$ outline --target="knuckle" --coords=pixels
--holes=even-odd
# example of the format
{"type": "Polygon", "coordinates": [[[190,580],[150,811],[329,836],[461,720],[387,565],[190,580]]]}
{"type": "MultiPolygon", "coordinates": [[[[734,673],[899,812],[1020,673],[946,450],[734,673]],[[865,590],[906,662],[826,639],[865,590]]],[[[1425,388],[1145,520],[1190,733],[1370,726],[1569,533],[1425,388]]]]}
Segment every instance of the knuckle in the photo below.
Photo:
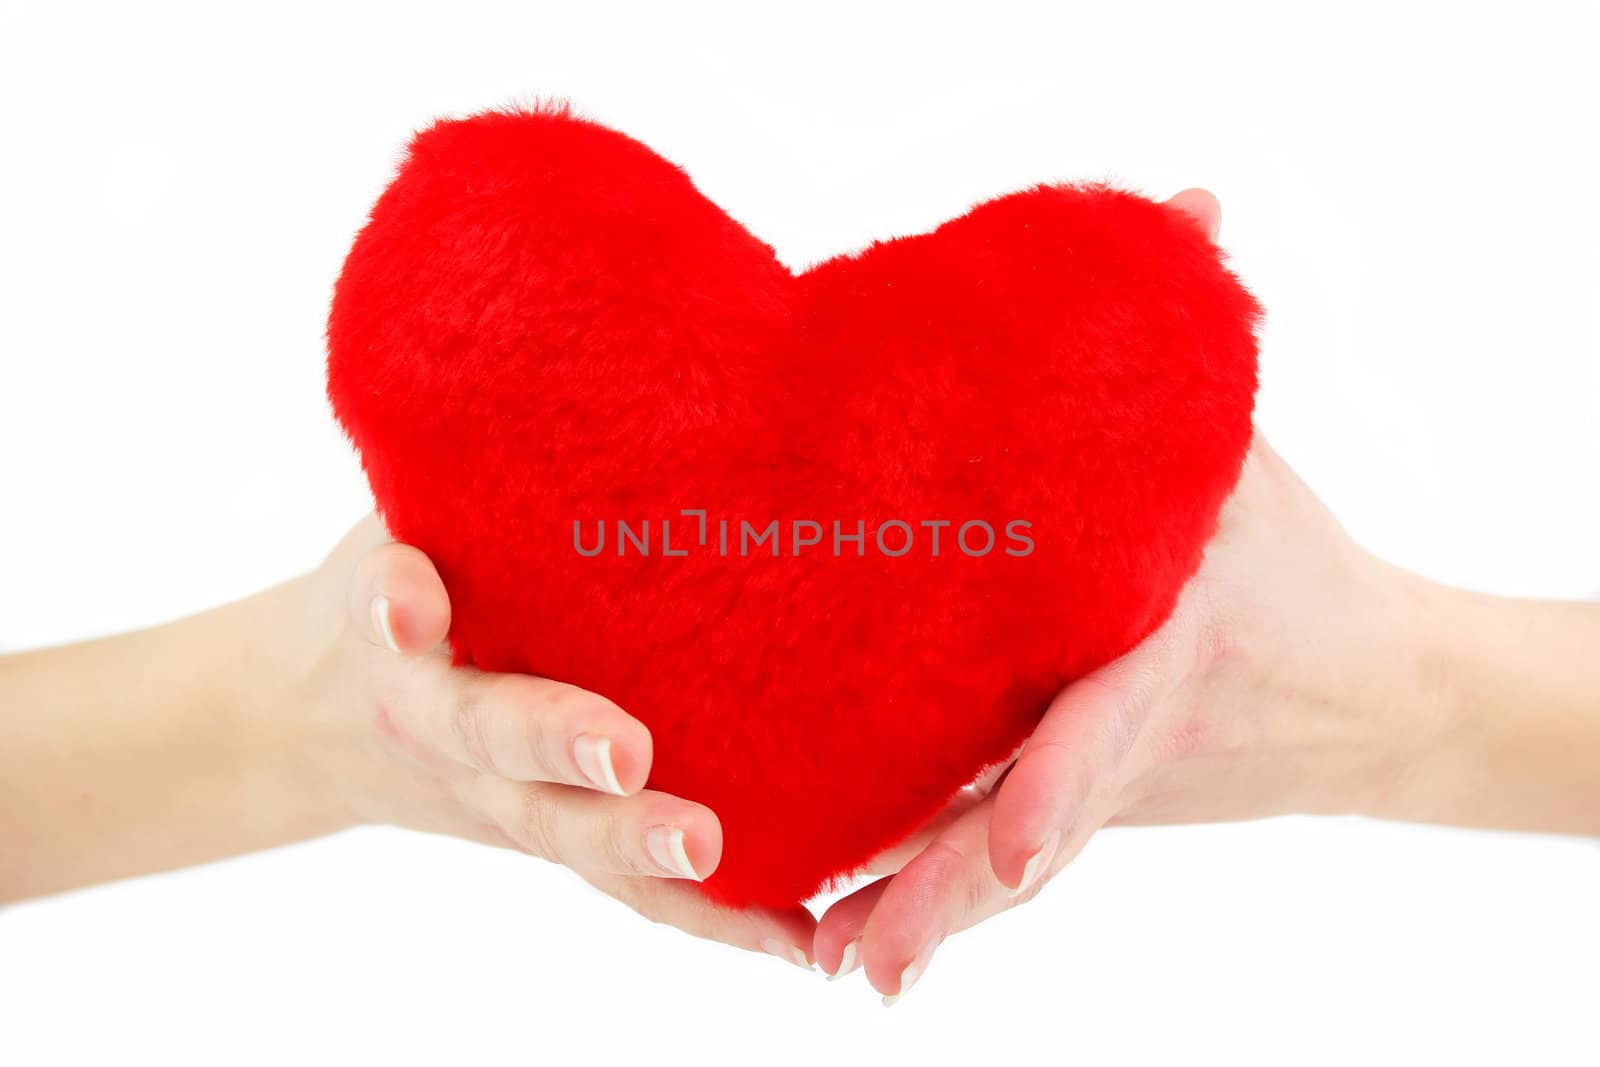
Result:
{"type": "Polygon", "coordinates": [[[455,703],[451,713],[451,730],[470,764],[488,772],[497,773],[487,741],[485,722],[487,716],[486,687],[474,686],[467,689],[455,703]]]}
{"type": "Polygon", "coordinates": [[[1144,673],[1129,679],[1124,685],[1113,685],[1097,680],[1093,683],[1100,688],[1104,701],[1104,711],[1099,720],[1096,731],[1106,754],[1114,759],[1129,751],[1142,731],[1150,705],[1154,681],[1144,673]]]}
{"type": "Polygon", "coordinates": [[[559,765],[555,755],[557,745],[554,735],[557,731],[552,724],[533,714],[519,714],[516,734],[524,749],[530,765],[536,773],[553,777],[559,765]]]}
{"type": "Polygon", "coordinates": [[[982,913],[991,906],[1000,891],[998,881],[993,875],[986,856],[975,856],[952,842],[940,840],[930,845],[924,854],[924,862],[929,864],[929,875],[935,885],[944,885],[943,897],[958,919],[962,920],[982,913]]]}
{"type": "MultiPolygon", "coordinates": [[[[943,887],[946,894],[952,888],[956,889],[958,897],[964,898],[976,880],[973,874],[978,866],[972,855],[948,841],[938,840],[928,846],[920,859],[919,877],[932,887],[943,887]]],[[[987,867],[986,859],[983,865],[987,867]]]]}
{"type": "Polygon", "coordinates": [[[986,869],[982,871],[968,871],[961,881],[958,903],[962,917],[967,917],[982,914],[999,895],[998,882],[986,869]]]}
{"type": "Polygon", "coordinates": [[[958,871],[968,865],[971,858],[967,852],[952,842],[944,839],[937,839],[926,848],[924,855],[925,861],[941,873],[951,870],[958,871]]]}
{"type": "Polygon", "coordinates": [[[634,834],[631,822],[619,814],[607,818],[605,827],[600,837],[607,862],[620,872],[645,873],[651,871],[653,866],[644,858],[642,844],[635,846],[635,840],[642,840],[642,835],[634,834]]]}
{"type": "Polygon", "coordinates": [[[531,788],[524,791],[518,822],[518,838],[526,850],[554,863],[566,864],[557,830],[558,813],[555,804],[543,790],[531,788]]]}

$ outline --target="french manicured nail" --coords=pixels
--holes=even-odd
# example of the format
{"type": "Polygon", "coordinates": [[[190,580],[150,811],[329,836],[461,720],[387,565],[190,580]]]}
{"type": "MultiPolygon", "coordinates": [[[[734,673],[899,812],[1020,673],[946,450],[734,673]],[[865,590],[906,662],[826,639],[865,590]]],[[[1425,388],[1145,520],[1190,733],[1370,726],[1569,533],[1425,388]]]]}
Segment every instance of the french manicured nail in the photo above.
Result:
{"type": "Polygon", "coordinates": [[[646,849],[655,863],[667,873],[697,881],[703,880],[695,869],[686,851],[684,831],[680,828],[662,825],[653,827],[646,831],[645,838],[646,849]]]}
{"type": "Polygon", "coordinates": [[[882,997],[885,1008],[892,1006],[908,992],[925,972],[939,943],[936,939],[928,945],[919,953],[912,963],[902,971],[898,991],[894,994],[882,997]]]}
{"type": "Polygon", "coordinates": [[[394,635],[391,616],[392,612],[390,599],[381,594],[374,597],[371,606],[371,612],[374,626],[383,643],[392,651],[399,652],[400,650],[394,635]]]}
{"type": "Polygon", "coordinates": [[[807,970],[811,970],[812,966],[802,951],[796,947],[774,938],[767,938],[760,942],[762,949],[770,954],[807,970]]]}
{"type": "Polygon", "coordinates": [[[902,972],[900,980],[899,991],[891,995],[885,995],[882,999],[885,1007],[892,1006],[908,993],[921,975],[920,967],[913,963],[902,972]]]}
{"type": "Polygon", "coordinates": [[[574,759],[583,776],[596,788],[617,795],[626,795],[615,772],[611,754],[611,742],[609,738],[580,733],[573,741],[574,759]]]}
{"type": "Polygon", "coordinates": [[[857,959],[857,947],[860,939],[856,938],[847,943],[843,951],[840,964],[835,972],[827,976],[827,980],[831,982],[843,977],[848,974],[855,968],[857,959]]]}
{"type": "Polygon", "coordinates": [[[1058,830],[1048,836],[1038,850],[1026,861],[1020,882],[1014,889],[1008,890],[1008,896],[1014,898],[1021,895],[1033,886],[1045,874],[1059,845],[1060,835],[1058,830]]]}

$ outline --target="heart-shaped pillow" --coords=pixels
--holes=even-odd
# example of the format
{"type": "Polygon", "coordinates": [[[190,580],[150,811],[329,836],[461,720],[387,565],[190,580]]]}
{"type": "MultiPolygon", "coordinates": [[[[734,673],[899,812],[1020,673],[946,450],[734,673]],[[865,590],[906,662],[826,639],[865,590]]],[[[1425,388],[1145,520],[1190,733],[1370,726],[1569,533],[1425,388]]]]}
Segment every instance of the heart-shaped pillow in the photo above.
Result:
{"type": "Polygon", "coordinates": [[[696,190],[683,172],[634,140],[556,107],[438,122],[420,134],[353,245],[335,291],[329,323],[329,397],[356,446],[389,530],[433,557],[454,604],[451,642],[458,662],[561,679],[606,695],[651,727],[655,754],[650,785],[707,804],[722,817],[725,854],[706,891],[731,904],[792,905],[907,836],[985,768],[1012,755],[1060,687],[1129,649],[1163,620],[1199,560],[1251,439],[1258,307],[1191,217],[1104,185],[1045,185],[990,201],[926,234],[889,240],[797,273],[696,190]]]}

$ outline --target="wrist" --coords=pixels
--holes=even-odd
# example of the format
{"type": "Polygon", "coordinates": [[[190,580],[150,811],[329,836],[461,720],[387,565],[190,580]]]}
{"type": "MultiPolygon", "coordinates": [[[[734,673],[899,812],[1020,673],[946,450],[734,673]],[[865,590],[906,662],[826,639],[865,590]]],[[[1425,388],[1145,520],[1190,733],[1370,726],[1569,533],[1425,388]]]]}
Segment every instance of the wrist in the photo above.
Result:
{"type": "Polygon", "coordinates": [[[248,739],[261,781],[270,782],[283,818],[309,838],[348,828],[360,822],[349,795],[346,753],[351,746],[343,722],[338,650],[343,614],[328,609],[314,573],[291,580],[230,607],[237,609],[238,640],[253,651],[241,676],[244,680],[234,702],[242,718],[241,734],[248,739]]]}
{"type": "Polygon", "coordinates": [[[1600,833],[1600,656],[1600,609],[1593,605],[1509,599],[1450,588],[1410,577],[1418,609],[1404,648],[1410,678],[1408,706],[1397,716],[1400,758],[1391,788],[1377,795],[1369,813],[1385,818],[1476,827],[1551,832],[1600,833]]]}
{"type": "Polygon", "coordinates": [[[1339,604],[1312,623],[1317,640],[1294,643],[1297,653],[1279,668],[1279,676],[1294,681],[1281,687],[1293,697],[1284,717],[1289,740],[1281,743],[1302,762],[1297,801],[1287,809],[1314,814],[1354,814],[1406,820],[1437,790],[1439,754],[1449,734],[1452,714],[1444,684],[1446,671],[1442,656],[1451,617],[1449,591],[1355,548],[1337,583],[1339,604]]]}
{"type": "Polygon", "coordinates": [[[1461,592],[1379,561],[1385,572],[1386,595],[1380,624],[1375,629],[1367,667],[1381,683],[1366,695],[1365,720],[1369,725],[1366,753],[1371,772],[1353,812],[1380,818],[1404,821],[1435,821],[1438,808],[1455,789],[1462,718],[1455,677],[1464,647],[1461,592]]]}

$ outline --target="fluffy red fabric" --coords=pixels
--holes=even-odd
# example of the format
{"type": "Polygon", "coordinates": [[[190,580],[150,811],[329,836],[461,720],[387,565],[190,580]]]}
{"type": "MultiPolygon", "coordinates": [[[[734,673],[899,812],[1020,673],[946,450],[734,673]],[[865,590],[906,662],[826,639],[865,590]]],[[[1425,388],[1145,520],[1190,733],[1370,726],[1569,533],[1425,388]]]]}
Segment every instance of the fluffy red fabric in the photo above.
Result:
{"type": "Polygon", "coordinates": [[[1163,620],[1197,563],[1250,442],[1259,308],[1190,217],[1105,185],[1044,185],[988,202],[924,235],[889,240],[793,275],[763,243],[698,193],[684,173],[633,139],[557,108],[441,121],[421,133],[353,246],[334,294],[329,326],[329,393],[393,534],[432,556],[454,601],[451,641],[459,662],[565,680],[607,695],[651,727],[656,747],[650,786],[709,804],[723,820],[725,857],[705,889],[729,904],[792,905],[905,837],[982,770],[1014,752],[1062,685],[1129,649],[1163,620]]]}

